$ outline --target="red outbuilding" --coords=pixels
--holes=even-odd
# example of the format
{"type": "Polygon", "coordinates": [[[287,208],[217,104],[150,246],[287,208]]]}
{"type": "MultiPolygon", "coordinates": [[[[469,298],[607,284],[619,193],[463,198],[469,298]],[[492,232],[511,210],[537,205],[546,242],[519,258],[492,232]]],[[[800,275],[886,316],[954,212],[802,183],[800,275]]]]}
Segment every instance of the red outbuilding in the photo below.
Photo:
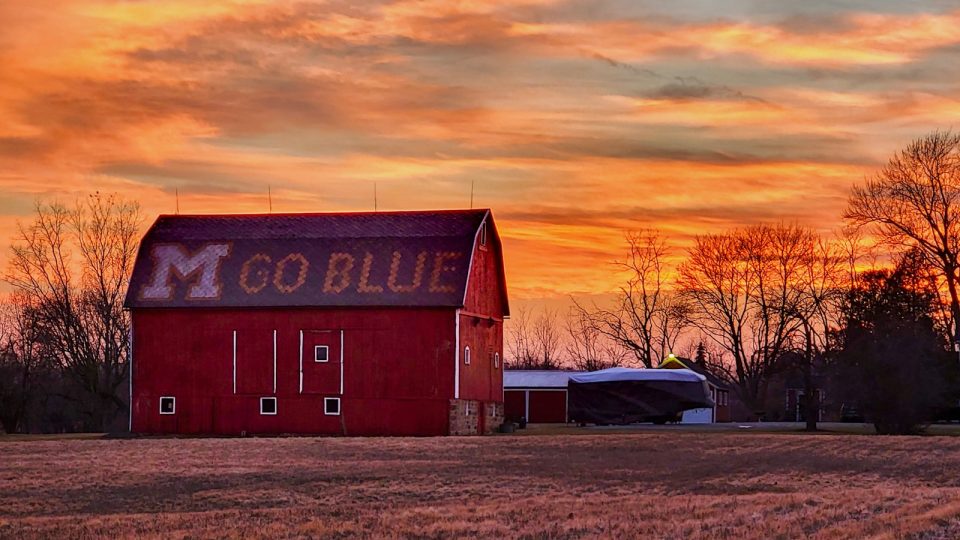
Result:
{"type": "Polygon", "coordinates": [[[132,316],[131,431],[141,433],[249,434],[428,435],[489,433],[503,421],[502,362],[503,320],[509,313],[501,244],[490,210],[260,215],[160,216],[142,240],[125,304],[132,316]]]}
{"type": "Polygon", "coordinates": [[[568,385],[571,376],[585,373],[580,371],[536,370],[507,370],[504,375],[505,420],[517,422],[522,418],[531,423],[568,423],[567,401],[568,385]]]}

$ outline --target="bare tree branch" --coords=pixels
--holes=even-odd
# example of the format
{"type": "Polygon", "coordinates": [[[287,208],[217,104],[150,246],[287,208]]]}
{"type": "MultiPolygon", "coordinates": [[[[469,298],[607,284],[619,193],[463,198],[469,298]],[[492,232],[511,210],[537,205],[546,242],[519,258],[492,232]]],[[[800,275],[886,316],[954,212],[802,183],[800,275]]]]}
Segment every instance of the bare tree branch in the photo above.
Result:
{"type": "Polygon", "coordinates": [[[888,245],[905,250],[915,247],[940,274],[952,321],[951,336],[956,340],[960,333],[960,232],[960,134],[938,131],[916,140],[892,157],[876,176],[853,188],[844,217],[855,226],[870,226],[888,245]]]}
{"type": "Polygon", "coordinates": [[[735,230],[724,234],[700,236],[679,272],[683,295],[689,303],[694,323],[708,339],[725,352],[727,366],[713,366],[711,370],[734,383],[742,399],[756,412],[763,409],[768,381],[780,368],[784,354],[799,348],[811,353],[824,348],[833,310],[830,300],[836,297],[843,260],[836,247],[825,242],[811,230],[800,226],[779,224],[775,226],[761,225],[735,230]]]}
{"type": "Polygon", "coordinates": [[[115,415],[125,410],[126,405],[117,392],[127,377],[129,319],[122,306],[137,247],[141,217],[139,205],[97,193],[77,203],[72,210],[58,203],[36,205],[34,221],[28,225],[18,225],[18,236],[11,249],[12,255],[5,278],[37,313],[36,324],[50,344],[49,350],[62,369],[88,396],[87,406],[96,429],[105,429],[115,415]]]}
{"type": "Polygon", "coordinates": [[[627,232],[628,258],[619,264],[627,273],[626,283],[620,288],[616,302],[612,308],[602,308],[594,304],[589,308],[575,301],[577,317],[583,320],[590,319],[592,329],[630,352],[636,363],[648,368],[654,367],[676,347],[683,332],[689,323],[688,308],[683,298],[667,290],[669,272],[665,262],[670,250],[665,240],[657,230],[642,230],[627,232]]]}

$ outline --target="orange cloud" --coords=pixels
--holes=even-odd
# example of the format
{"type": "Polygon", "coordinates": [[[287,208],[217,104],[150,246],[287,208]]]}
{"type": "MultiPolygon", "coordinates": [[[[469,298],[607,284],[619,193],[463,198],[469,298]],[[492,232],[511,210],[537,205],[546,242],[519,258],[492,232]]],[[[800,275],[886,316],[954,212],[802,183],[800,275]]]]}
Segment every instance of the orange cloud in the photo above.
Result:
{"type": "Polygon", "coordinates": [[[528,36],[554,36],[570,44],[576,44],[608,57],[634,62],[685,49],[695,51],[698,57],[704,60],[740,55],[756,58],[769,64],[832,66],[907,63],[928,50],[960,43],[960,35],[955,30],[960,22],[960,11],[946,14],[892,15],[857,14],[847,17],[845,27],[839,30],[797,33],[776,25],[741,22],[721,22],[705,24],[678,24],[661,26],[647,22],[601,22],[593,24],[561,23],[521,23],[511,27],[516,34],[528,36]]]}
{"type": "Polygon", "coordinates": [[[695,234],[761,221],[796,220],[828,230],[838,225],[847,190],[901,144],[959,114],[957,90],[936,52],[959,42],[956,13],[884,15],[823,13],[834,24],[799,30],[781,19],[733,19],[721,12],[702,16],[617,14],[560,1],[329,3],[312,2],[39,0],[0,4],[0,63],[0,228],[10,234],[13,220],[28,216],[34,198],[66,200],[96,189],[141,200],[148,215],[175,210],[177,195],[183,212],[263,212],[271,186],[275,211],[372,209],[375,181],[381,209],[467,207],[473,185],[476,206],[493,206],[504,234],[511,291],[518,297],[611,291],[619,279],[611,262],[622,255],[624,229],[657,226],[677,241],[677,258],[695,234]]]}

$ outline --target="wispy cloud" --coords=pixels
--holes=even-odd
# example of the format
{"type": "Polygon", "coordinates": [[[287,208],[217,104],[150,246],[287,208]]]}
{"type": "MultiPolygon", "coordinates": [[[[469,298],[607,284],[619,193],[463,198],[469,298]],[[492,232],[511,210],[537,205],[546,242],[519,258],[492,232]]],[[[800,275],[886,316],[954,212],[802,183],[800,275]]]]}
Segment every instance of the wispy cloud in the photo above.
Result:
{"type": "Polygon", "coordinates": [[[9,232],[13,218],[27,214],[34,198],[70,198],[95,188],[141,199],[148,213],[173,210],[175,191],[185,211],[262,211],[271,185],[275,208],[286,211],[369,209],[377,181],[381,208],[458,207],[467,205],[472,184],[479,204],[495,207],[506,239],[510,285],[518,295],[607,291],[615,285],[608,263],[621,254],[623,228],[662,227],[683,246],[699,232],[764,220],[794,219],[826,229],[837,225],[847,188],[911,138],[937,127],[948,127],[960,112],[960,88],[952,74],[960,42],[960,14],[919,2],[908,11],[896,3],[861,2],[845,6],[768,4],[750,12],[720,6],[693,11],[664,3],[613,1],[593,5],[551,0],[476,2],[419,1],[379,2],[325,2],[40,0],[0,4],[0,63],[0,224],[9,232]]]}

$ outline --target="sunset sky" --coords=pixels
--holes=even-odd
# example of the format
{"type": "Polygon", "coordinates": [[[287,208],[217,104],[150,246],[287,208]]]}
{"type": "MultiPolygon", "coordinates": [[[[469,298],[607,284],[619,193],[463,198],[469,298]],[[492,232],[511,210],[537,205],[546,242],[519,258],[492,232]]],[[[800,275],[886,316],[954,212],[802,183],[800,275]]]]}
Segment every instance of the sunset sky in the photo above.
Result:
{"type": "Polygon", "coordinates": [[[682,248],[696,234],[760,221],[793,220],[828,231],[838,226],[849,188],[912,139],[935,129],[960,128],[960,10],[955,2],[886,1],[824,2],[614,0],[594,2],[537,0],[468,2],[441,0],[391,2],[113,1],[0,0],[0,229],[5,243],[38,199],[68,201],[97,189],[140,200],[149,219],[175,210],[175,189],[183,213],[266,212],[268,186],[272,187],[274,212],[372,210],[375,181],[381,210],[468,207],[473,181],[476,207],[493,207],[504,239],[511,296],[528,299],[610,291],[617,283],[610,262],[623,254],[623,230],[658,226],[682,248]]]}

